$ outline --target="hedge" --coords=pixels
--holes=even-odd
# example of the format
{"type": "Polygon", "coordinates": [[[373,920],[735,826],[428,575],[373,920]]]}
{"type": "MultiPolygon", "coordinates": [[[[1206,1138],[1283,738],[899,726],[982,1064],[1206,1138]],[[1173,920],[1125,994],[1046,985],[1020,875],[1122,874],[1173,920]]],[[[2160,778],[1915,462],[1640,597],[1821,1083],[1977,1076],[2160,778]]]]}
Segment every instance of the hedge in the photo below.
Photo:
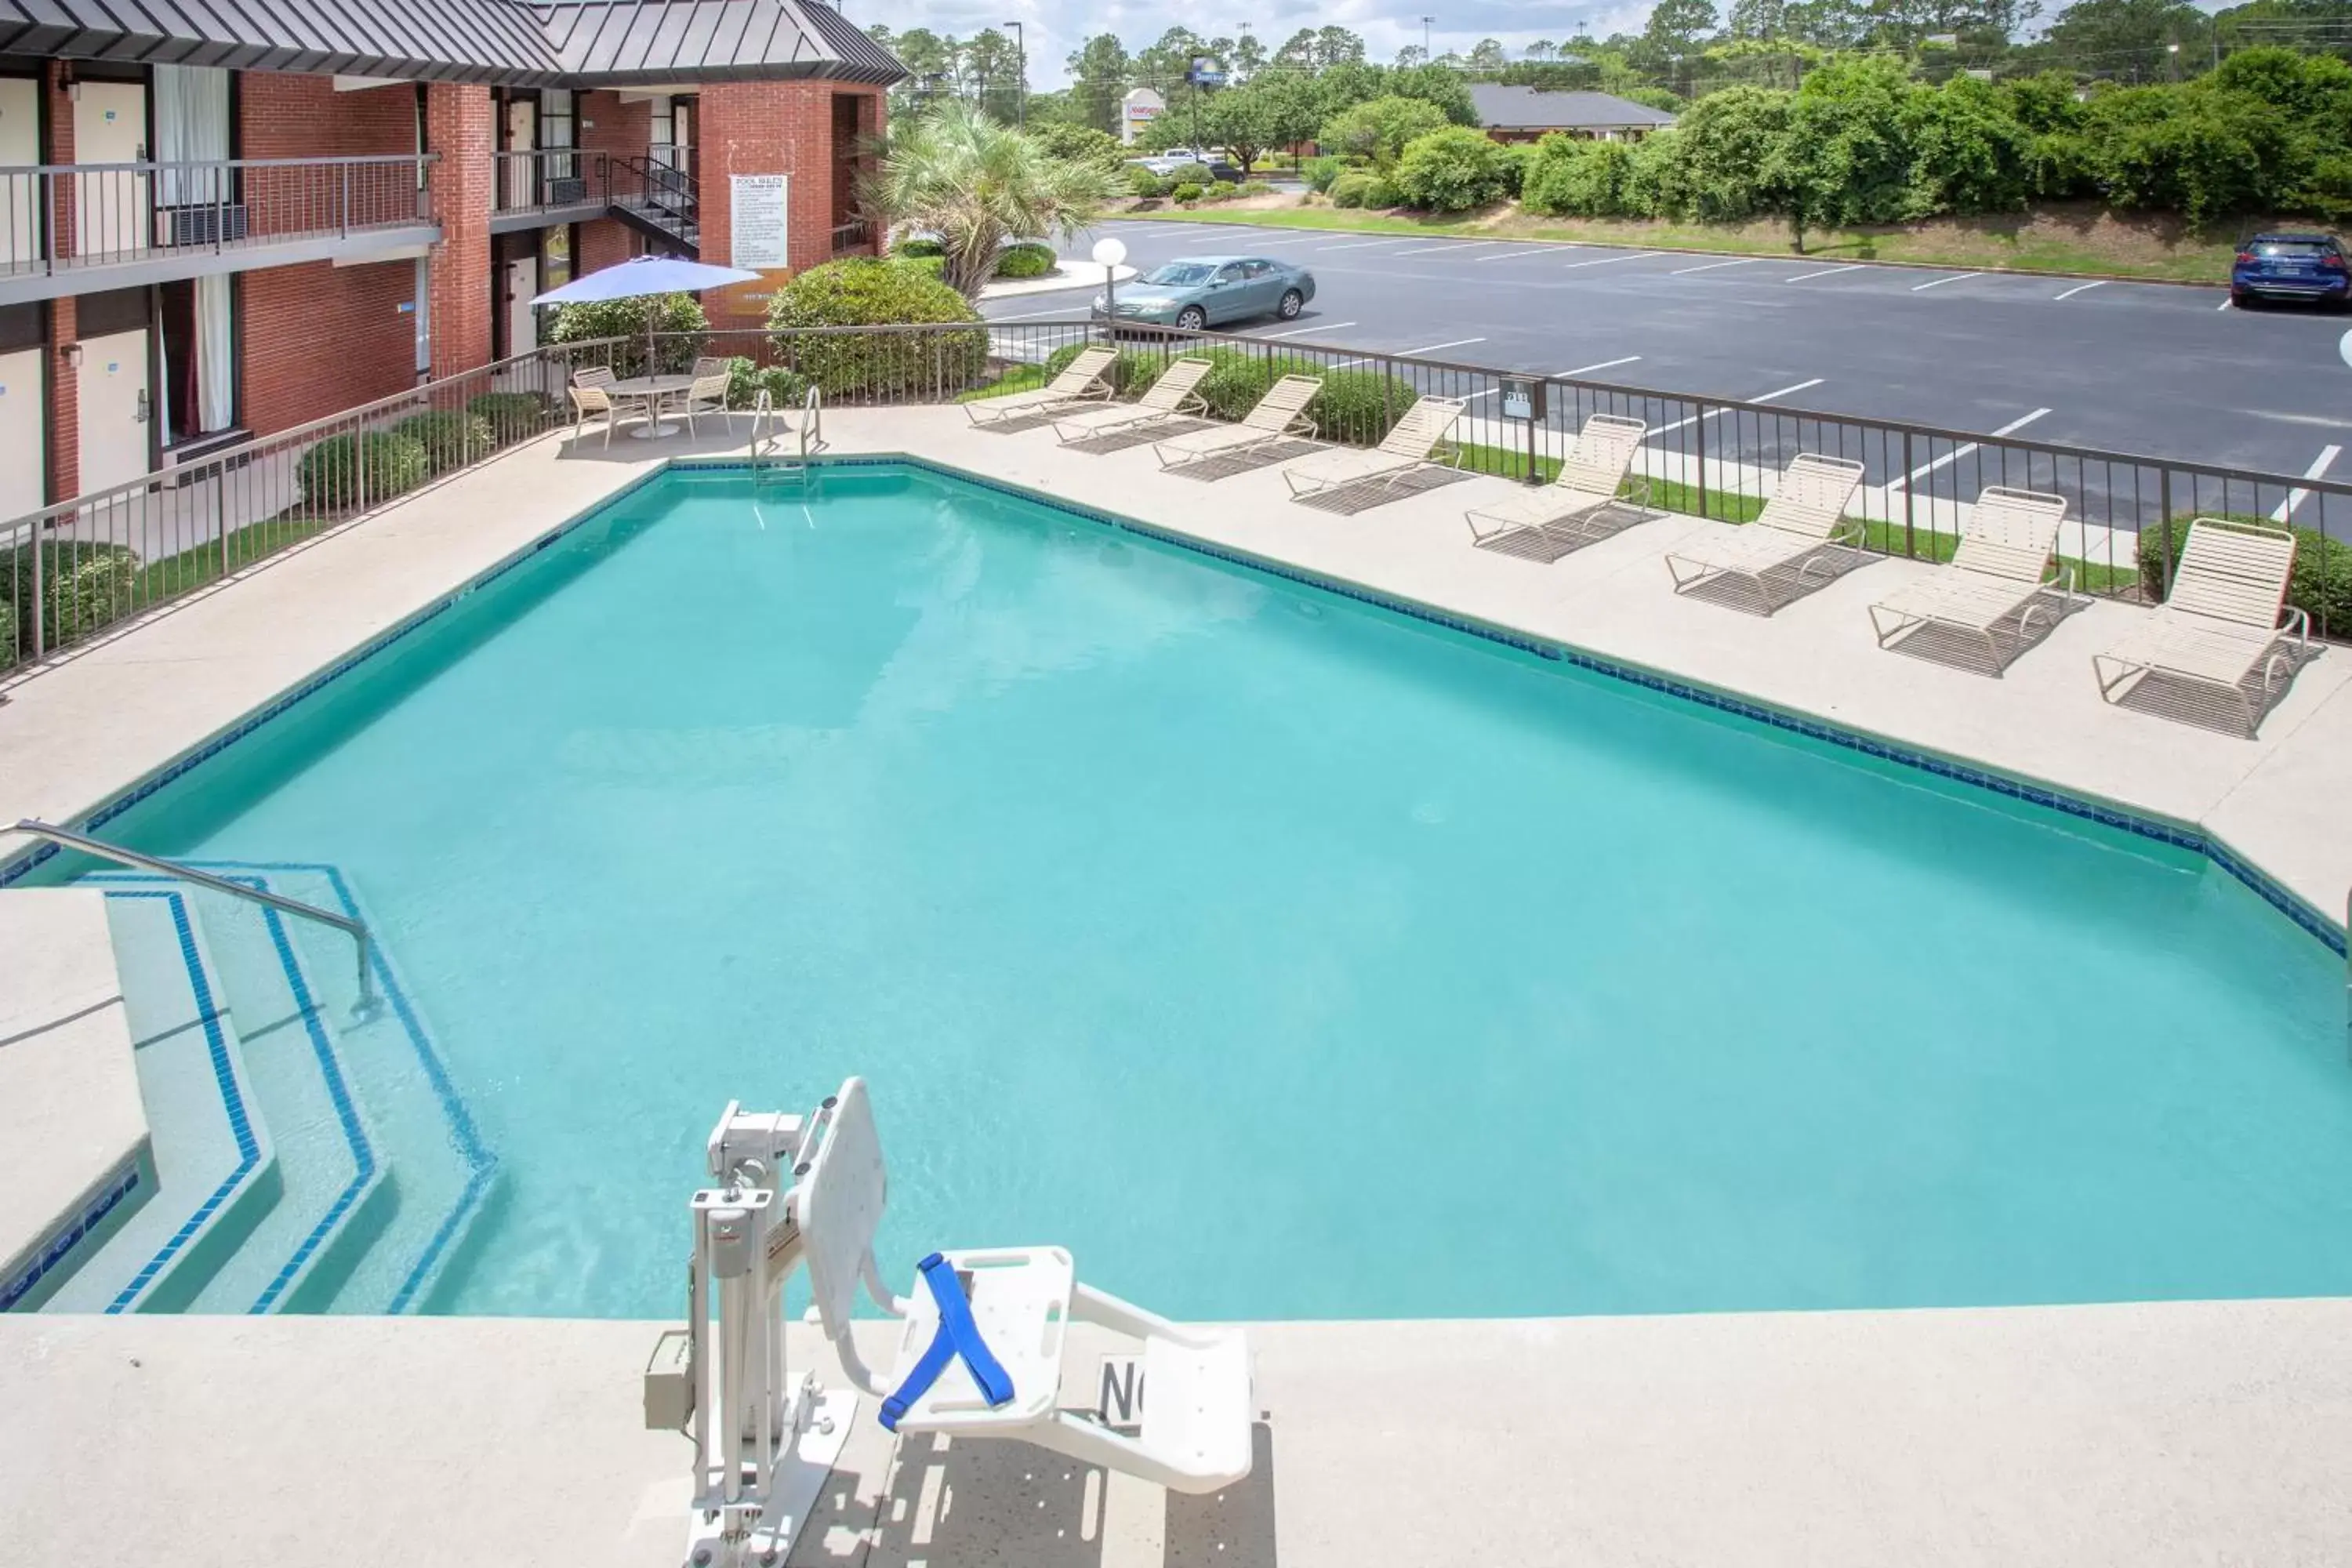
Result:
{"type": "MultiPolygon", "coordinates": [[[[1318,363],[1296,355],[1257,355],[1238,348],[1220,345],[1188,349],[1175,357],[1209,360],[1213,367],[1195,389],[1215,416],[1234,421],[1244,416],[1281,376],[1297,373],[1319,376],[1323,386],[1307,410],[1318,436],[1328,440],[1370,445],[1381,441],[1415,399],[1412,388],[1402,382],[1371,371],[1325,371],[1318,363]]],[[[1121,396],[1135,396],[1150,384],[1170,362],[1155,352],[1129,350],[1121,354],[1113,374],[1115,388],[1121,396]]],[[[1044,363],[1046,374],[1058,374],[1087,344],[1070,344],[1054,352],[1044,363]]]]}
{"type": "Polygon", "coordinates": [[[1325,440],[1369,446],[1380,442],[1416,399],[1412,387],[1384,374],[1365,371],[1339,370],[1323,374],[1323,386],[1307,408],[1308,416],[1314,421],[1317,436],[1325,440]]]}
{"type": "Polygon", "coordinates": [[[1174,183],[1140,164],[1128,166],[1126,177],[1130,194],[1139,198],[1153,198],[1166,195],[1174,183]]]}
{"type": "Polygon", "coordinates": [[[486,456],[495,447],[490,421],[478,415],[450,411],[423,411],[398,421],[392,428],[392,434],[415,439],[425,450],[429,474],[438,475],[486,456]]]}
{"type": "Polygon", "coordinates": [[[1327,194],[1335,181],[1347,168],[1346,159],[1334,155],[1326,155],[1305,159],[1300,165],[1301,177],[1311,191],[1327,194]]]}
{"type": "MultiPolygon", "coordinates": [[[[1114,363],[1111,379],[1115,395],[1129,397],[1141,395],[1163,374],[1169,359],[1161,353],[1149,349],[1122,349],[1114,363]]],[[[1095,344],[1075,342],[1052,351],[1042,364],[1043,374],[1048,380],[1063,372],[1080,353],[1095,344]]],[[[1200,354],[1189,354],[1182,357],[1204,357],[1200,354]]]]}
{"type": "Polygon", "coordinates": [[[348,435],[327,437],[310,447],[297,463],[297,477],[306,501],[314,509],[340,510],[365,500],[369,505],[415,488],[428,476],[429,458],[424,443],[414,437],[379,431],[355,437],[348,435]]]}
{"type": "Polygon", "coordinates": [[[835,326],[978,322],[978,314],[961,294],[944,282],[885,260],[860,257],[826,263],[800,273],[772,296],[767,321],[779,353],[831,395],[893,395],[912,393],[951,393],[977,382],[985,369],[989,347],[985,329],[793,336],[793,329],[835,326]]]}
{"type": "Polygon", "coordinates": [[[890,247],[890,255],[895,258],[936,258],[945,256],[944,243],[935,238],[917,237],[900,241],[890,247]]]}
{"type": "Polygon", "coordinates": [[[1043,277],[1054,271],[1059,258],[1052,247],[1034,242],[1024,242],[1005,247],[999,255],[994,276],[1011,279],[1021,279],[1043,277]]]}
{"type": "Polygon", "coordinates": [[[1203,194],[1203,186],[1196,182],[1185,181],[1174,184],[1169,193],[1171,198],[1178,203],[1197,202],[1203,194]]]}
{"type": "MultiPolygon", "coordinates": [[[[1448,126],[1414,138],[1405,148],[1389,177],[1402,199],[1421,209],[1438,212],[1465,212],[1496,201],[1512,183],[1510,153],[1481,132],[1466,127],[1448,126]]],[[[1367,193],[1366,205],[1397,205],[1374,202],[1372,193],[1367,193]]]]}
{"type": "MultiPolygon", "coordinates": [[[[2311,618],[2313,636],[2341,635],[2352,628],[2352,543],[2332,539],[2314,530],[2295,528],[2297,552],[2286,597],[2289,605],[2302,608],[2311,618]]],[[[2137,560],[2143,594],[2151,601],[2160,602],[2168,592],[2167,571],[2187,537],[2188,522],[2177,519],[2170,525],[2168,544],[2165,527],[2143,529],[2138,535],[2137,560]]],[[[2278,526],[2265,518],[2231,515],[2224,520],[2267,527],[2278,526]]]]}
{"type": "Polygon", "coordinates": [[[772,405],[779,410],[800,407],[804,402],[809,385],[808,377],[782,365],[761,369],[749,357],[737,356],[728,360],[729,382],[727,399],[729,408],[748,411],[755,405],[759,392],[768,391],[772,405]]]}
{"type": "Polygon", "coordinates": [[[1354,208],[1365,205],[1365,195],[1376,184],[1375,176],[1363,170],[1349,170],[1339,174],[1328,187],[1328,197],[1336,207],[1354,208]]]}
{"type": "Polygon", "coordinates": [[[16,661],[18,655],[16,641],[17,621],[13,605],[0,601],[0,668],[5,668],[16,661]]]}
{"type": "Polygon", "coordinates": [[[1404,197],[1396,185],[1389,179],[1375,177],[1363,193],[1362,205],[1368,209],[1387,209],[1403,205],[1404,197]]]}
{"type": "MultiPolygon", "coordinates": [[[[134,606],[141,567],[139,556],[127,547],[98,541],[51,541],[41,545],[43,609],[40,615],[47,646],[56,647],[128,614],[134,606]]],[[[0,632],[0,664],[14,657],[17,627],[28,633],[34,614],[31,547],[21,544],[0,558],[0,612],[7,629],[0,632]]]]}
{"type": "Polygon", "coordinates": [[[662,296],[570,304],[558,307],[545,341],[552,345],[612,338],[622,340],[610,347],[612,368],[616,377],[626,379],[646,374],[646,342],[649,312],[656,333],[668,334],[656,343],[657,368],[661,374],[686,374],[703,351],[709,322],[702,308],[690,294],[674,293],[662,296]]]}
{"type": "Polygon", "coordinates": [[[465,405],[467,416],[486,421],[495,440],[502,442],[522,439],[538,433],[554,416],[554,405],[541,394],[528,392],[490,392],[475,396],[465,405]]]}

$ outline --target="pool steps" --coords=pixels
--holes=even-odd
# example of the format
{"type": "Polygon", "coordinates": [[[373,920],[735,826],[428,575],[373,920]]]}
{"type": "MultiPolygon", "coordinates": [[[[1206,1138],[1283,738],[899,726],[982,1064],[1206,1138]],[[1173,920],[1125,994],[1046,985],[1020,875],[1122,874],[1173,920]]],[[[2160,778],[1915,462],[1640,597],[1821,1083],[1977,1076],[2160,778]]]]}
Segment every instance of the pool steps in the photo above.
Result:
{"type": "MultiPolygon", "coordinates": [[[[388,1311],[423,1307],[483,1204],[493,1169],[439,1068],[437,1053],[405,996],[356,1016],[357,985],[348,935],[245,901],[142,873],[103,873],[88,879],[108,890],[108,918],[138,1052],[141,1089],[154,1126],[156,1193],[44,1303],[55,1310],[388,1311]],[[230,1104],[241,1111],[250,1149],[239,1147],[230,1104]],[[380,1127],[403,1129],[403,1142],[387,1145],[380,1127]],[[241,1161],[252,1167],[225,1187],[241,1161]]],[[[356,909],[341,878],[326,867],[207,865],[214,873],[329,908],[356,909]]],[[[392,978],[379,944],[379,984],[392,978]]]]}

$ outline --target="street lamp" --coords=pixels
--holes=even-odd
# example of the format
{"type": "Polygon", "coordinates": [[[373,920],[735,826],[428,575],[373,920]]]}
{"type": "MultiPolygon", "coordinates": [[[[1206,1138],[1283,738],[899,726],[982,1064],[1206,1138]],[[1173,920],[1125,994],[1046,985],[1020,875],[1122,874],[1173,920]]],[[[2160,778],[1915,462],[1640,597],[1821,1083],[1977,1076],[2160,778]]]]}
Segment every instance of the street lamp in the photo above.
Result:
{"type": "Polygon", "coordinates": [[[1433,23],[1434,17],[1428,16],[1420,16],[1424,31],[1424,43],[1423,63],[1427,64],[1431,58],[1431,27],[1433,23]]]}
{"type": "Polygon", "coordinates": [[[1105,268],[1105,307],[1106,329],[1115,347],[1118,336],[1115,304],[1115,275],[1117,268],[1126,259],[1127,249],[1122,241],[1113,236],[1097,241],[1091,249],[1092,259],[1105,268]]]}
{"type": "Polygon", "coordinates": [[[2180,46],[2177,41],[2167,45],[2169,74],[2172,79],[2177,81],[2179,76],[2179,58],[2180,46]]]}
{"type": "Polygon", "coordinates": [[[1020,21],[1012,21],[1003,25],[1012,28],[1016,33],[1017,69],[1017,127],[1025,131],[1025,30],[1020,21]]]}

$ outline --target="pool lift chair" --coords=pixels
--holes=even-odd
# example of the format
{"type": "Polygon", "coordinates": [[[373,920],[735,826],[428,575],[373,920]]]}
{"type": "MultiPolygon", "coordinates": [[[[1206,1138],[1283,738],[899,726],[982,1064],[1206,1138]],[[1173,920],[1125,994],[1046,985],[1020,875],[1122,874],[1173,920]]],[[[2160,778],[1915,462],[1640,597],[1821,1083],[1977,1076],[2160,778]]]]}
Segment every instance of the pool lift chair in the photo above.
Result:
{"type": "Polygon", "coordinates": [[[686,1329],[667,1331],[645,1376],[647,1427],[688,1431],[695,1447],[688,1560],[696,1568],[782,1563],[841,1452],[862,1391],[879,1400],[879,1424],[894,1432],[1013,1438],[1188,1493],[1211,1494],[1244,1478],[1251,1468],[1253,1407],[1246,1339],[1239,1328],[1179,1325],[1076,1281],[1070,1253],[1055,1247],[940,1251],[923,1259],[911,1298],[890,1293],[871,1248],[887,1194],[883,1158],[865,1083],[853,1076],[810,1116],[747,1112],[730,1101],[707,1142],[708,1166],[718,1184],[692,1198],[694,1245],[686,1329]],[[1074,1320],[1140,1340],[1144,1414],[1133,1436],[1062,1406],[1064,1335],[1074,1320]],[[808,1318],[823,1329],[854,1389],[823,1389],[812,1370],[793,1382],[786,1366],[782,1308],[787,1279],[804,1263],[814,1300],[808,1318]],[[850,1330],[859,1284],[880,1309],[903,1321],[887,1378],[863,1364],[850,1330]]]}

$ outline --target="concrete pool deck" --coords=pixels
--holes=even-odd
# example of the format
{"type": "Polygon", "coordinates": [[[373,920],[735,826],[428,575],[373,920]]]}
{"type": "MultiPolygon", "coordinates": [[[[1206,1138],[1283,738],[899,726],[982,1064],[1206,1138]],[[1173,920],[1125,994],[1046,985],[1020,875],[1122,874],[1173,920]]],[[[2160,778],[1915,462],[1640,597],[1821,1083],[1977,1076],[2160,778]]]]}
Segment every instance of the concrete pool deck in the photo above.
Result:
{"type": "MultiPolygon", "coordinates": [[[[1273,1324],[1257,1331],[1258,1401],[1270,1414],[1262,1475],[1221,1505],[1096,1482],[1031,1449],[899,1453],[863,1421],[824,1526],[795,1562],[1236,1563],[1354,1568],[1375,1563],[2328,1563],[2352,1536],[2352,1488],[2336,1458],[2352,1436],[2352,1300],[1394,1324],[1273,1324]]],[[[92,1542],[167,1541],[175,1562],[475,1563],[521,1556],[589,1563],[672,1563],[681,1533],[683,1443],[637,1430],[636,1376],[652,1335],[645,1325],[464,1320],[0,1319],[0,1517],[28,1562],[86,1552],[92,1542]]],[[[1548,566],[1472,550],[1460,511],[1507,484],[1473,479],[1347,519],[1294,505],[1271,468],[1208,485],[1160,474],[1147,447],[1098,458],[1059,450],[1048,432],[981,433],[955,407],[829,412],[833,453],[907,453],[1327,576],[2208,829],[2321,911],[2340,917],[2352,855],[2340,818],[2352,778],[2352,658],[2339,647],[2306,667],[2252,742],[2103,704],[2088,660],[2146,611],[2102,601],[2068,618],[1998,679],[1877,649],[1864,608],[1885,590],[1935,567],[1874,560],[1766,620],[1670,592],[1661,557],[1698,521],[1657,518],[1548,566]]],[[[716,436],[656,443],[538,440],[74,650],[53,665],[0,681],[0,823],[35,815],[70,824],[673,457],[741,451],[716,436]]],[[[20,946],[7,954],[12,1005],[61,1019],[89,987],[20,946]]],[[[40,1164],[90,1131],[77,1115],[34,1117],[16,1156],[40,1164]]],[[[0,890],[5,913],[40,894],[0,890]]],[[[29,847],[0,837],[0,862],[29,847]]]]}

